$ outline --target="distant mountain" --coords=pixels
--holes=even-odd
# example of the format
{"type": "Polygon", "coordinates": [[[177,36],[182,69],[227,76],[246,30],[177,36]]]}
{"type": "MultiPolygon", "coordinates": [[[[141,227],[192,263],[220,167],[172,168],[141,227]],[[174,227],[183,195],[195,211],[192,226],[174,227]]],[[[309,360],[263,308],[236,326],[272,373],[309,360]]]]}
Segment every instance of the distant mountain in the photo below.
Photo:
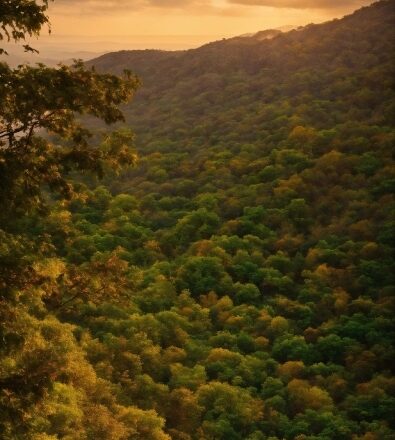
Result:
{"type": "Polygon", "coordinates": [[[253,35],[253,39],[254,38],[260,41],[266,40],[274,38],[282,33],[282,31],[273,29],[275,30],[269,29],[271,30],[260,31],[253,35]]]}
{"type": "Polygon", "coordinates": [[[98,56],[98,53],[86,51],[66,52],[68,51],[49,51],[45,50],[38,53],[26,53],[18,46],[13,46],[10,48],[6,48],[10,55],[0,55],[0,61],[7,62],[10,66],[15,67],[22,64],[29,64],[33,65],[38,63],[42,63],[52,67],[56,66],[60,63],[71,64],[74,59],[78,59],[87,60],[92,58],[98,56]]]}
{"type": "Polygon", "coordinates": [[[238,37],[249,37],[258,38],[262,40],[266,39],[270,39],[284,32],[288,32],[292,30],[296,29],[296,26],[286,25],[288,26],[283,26],[279,28],[271,29],[269,29],[257,32],[244,34],[243,34],[238,37]]]}
{"type": "Polygon", "coordinates": [[[0,62],[4,62],[8,64],[13,67],[17,67],[18,65],[25,64],[31,64],[33,65],[37,63],[42,63],[52,67],[57,65],[61,60],[52,59],[35,55],[35,56],[27,54],[26,55],[22,54],[15,54],[11,53],[8,55],[0,55],[0,62]]]}
{"type": "Polygon", "coordinates": [[[278,29],[271,29],[267,30],[261,31],[254,33],[244,34],[235,38],[243,38],[247,37],[250,38],[254,38],[262,41],[267,39],[271,39],[277,36],[283,32],[284,31],[282,31],[278,29]]]}
{"type": "Polygon", "coordinates": [[[282,26],[278,28],[275,29],[280,30],[283,32],[288,32],[292,30],[297,28],[299,26],[289,25],[284,25],[286,26],[282,26]]]}

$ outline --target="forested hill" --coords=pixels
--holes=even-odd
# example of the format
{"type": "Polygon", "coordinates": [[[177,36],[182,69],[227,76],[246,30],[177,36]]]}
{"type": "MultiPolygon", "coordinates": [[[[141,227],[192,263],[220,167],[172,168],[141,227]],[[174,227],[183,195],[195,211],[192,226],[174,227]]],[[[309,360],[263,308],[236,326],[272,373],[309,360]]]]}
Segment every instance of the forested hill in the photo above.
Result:
{"type": "MultiPolygon", "coordinates": [[[[271,31],[215,42],[191,51],[133,51],[108,54],[91,62],[99,69],[118,73],[127,68],[138,74],[143,83],[132,103],[126,107],[127,124],[96,148],[91,148],[77,124],[69,135],[67,112],[49,128],[74,141],[84,154],[76,171],[68,163],[78,151],[52,147],[49,161],[42,154],[43,139],[35,140],[26,166],[15,159],[15,185],[1,189],[17,201],[14,215],[0,215],[0,288],[7,286],[0,315],[0,437],[11,440],[390,440],[395,436],[394,321],[394,183],[395,101],[394,82],[395,0],[381,1],[342,19],[276,35],[271,31]],[[21,207],[42,181],[48,184],[37,208],[26,212],[21,207]],[[129,126],[136,134],[137,164],[120,171],[119,164],[132,165],[129,126]],[[79,169],[117,170],[99,182],[79,169]],[[47,190],[71,169],[75,172],[52,198],[47,190]],[[63,150],[66,159],[57,169],[53,163],[63,150]],[[52,180],[40,180],[49,174],[52,180]]],[[[99,89],[89,70],[87,94],[77,66],[78,88],[70,84],[57,96],[57,82],[51,84],[53,96],[64,99],[78,111],[79,100],[88,96],[86,113],[117,122],[120,116],[113,107],[99,107],[103,97],[124,103],[121,84],[108,75],[101,79],[99,89]]],[[[25,103],[36,90],[20,88],[25,103]]],[[[40,87],[34,97],[46,98],[40,87]]]]}
{"type": "Polygon", "coordinates": [[[107,54],[93,62],[98,68],[118,72],[127,67],[138,74],[144,84],[127,110],[128,125],[136,132],[136,144],[140,157],[138,167],[94,190],[82,205],[71,205],[76,232],[62,252],[75,264],[83,264],[98,255],[118,249],[118,256],[129,263],[135,280],[134,311],[97,307],[85,309],[83,318],[74,318],[99,341],[91,344],[92,361],[105,377],[122,388],[121,398],[144,409],[153,409],[166,420],[165,430],[173,439],[248,440],[300,439],[390,440],[394,434],[395,385],[391,360],[395,357],[393,311],[394,172],[392,154],[394,139],[394,45],[395,0],[378,2],[343,19],[292,31],[265,40],[259,35],[215,42],[194,50],[177,52],[135,51],[107,54]],[[130,357],[134,369],[106,358],[110,353],[130,357]],[[144,343],[139,342],[138,333],[144,334],[144,343]]]}
{"type": "Polygon", "coordinates": [[[251,37],[240,37],[215,42],[194,50],[174,52],[154,51],[126,51],[104,55],[92,62],[100,69],[120,72],[126,68],[138,74],[144,84],[129,110],[131,124],[142,136],[140,146],[161,135],[191,143],[198,141],[200,145],[207,142],[258,141],[270,130],[286,127],[280,121],[282,117],[292,116],[294,126],[298,121],[321,129],[330,128],[342,121],[365,120],[372,124],[389,122],[387,90],[394,72],[392,58],[393,51],[395,10],[394,1],[381,1],[342,19],[281,34],[274,38],[261,40],[261,33],[251,37]]]}

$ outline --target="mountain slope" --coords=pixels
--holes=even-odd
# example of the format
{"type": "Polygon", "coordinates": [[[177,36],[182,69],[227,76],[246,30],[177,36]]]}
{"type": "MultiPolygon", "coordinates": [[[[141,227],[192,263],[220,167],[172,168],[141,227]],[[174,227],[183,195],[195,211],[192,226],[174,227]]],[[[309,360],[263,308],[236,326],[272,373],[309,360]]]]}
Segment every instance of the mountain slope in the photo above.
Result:
{"type": "Polygon", "coordinates": [[[272,39],[261,41],[258,36],[237,38],[215,42],[194,50],[175,52],[151,51],[128,51],[109,54],[92,61],[97,68],[118,73],[126,68],[138,73],[144,84],[129,110],[129,120],[138,133],[143,133],[141,145],[158,135],[168,135],[172,138],[177,138],[177,132],[205,143],[208,137],[191,131],[192,127],[203,126],[215,141],[217,134],[241,141],[247,124],[257,135],[262,127],[261,120],[265,120],[265,106],[277,103],[283,106],[291,105],[293,114],[320,128],[330,128],[336,121],[327,117],[331,112],[329,106],[336,100],[338,119],[368,119],[372,122],[388,122],[390,117],[384,103],[389,98],[383,96],[390,85],[394,72],[392,56],[395,34],[393,25],[395,14],[394,1],[379,2],[342,19],[281,34],[272,39]],[[301,100],[311,100],[311,109],[301,110],[299,104],[301,100]],[[227,120],[227,128],[222,127],[221,120],[227,120]],[[318,112],[323,114],[319,121],[316,117],[318,112]],[[384,77],[384,82],[376,80],[384,77]]]}
{"type": "Polygon", "coordinates": [[[72,325],[90,364],[112,392],[114,402],[142,410],[141,438],[185,440],[389,440],[394,438],[395,385],[394,376],[394,237],[394,83],[393,26],[395,1],[380,1],[343,19],[283,34],[265,41],[250,36],[215,42],[195,50],[177,52],[137,51],[109,54],[94,61],[99,68],[117,71],[127,67],[139,73],[144,83],[135,101],[127,108],[129,123],[137,133],[136,142],[140,157],[138,165],[118,178],[105,179],[104,186],[87,188],[80,197],[57,207],[41,229],[55,242],[58,256],[70,266],[93,271],[101,302],[89,296],[67,304],[58,315],[72,325]],[[156,427],[156,434],[143,436],[147,426],[156,427]]]}

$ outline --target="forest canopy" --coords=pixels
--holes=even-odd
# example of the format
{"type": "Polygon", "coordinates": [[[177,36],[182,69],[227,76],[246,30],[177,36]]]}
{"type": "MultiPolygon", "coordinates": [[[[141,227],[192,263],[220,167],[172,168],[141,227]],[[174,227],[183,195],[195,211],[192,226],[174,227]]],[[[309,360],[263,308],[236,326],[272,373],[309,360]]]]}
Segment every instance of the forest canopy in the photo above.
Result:
{"type": "MultiPolygon", "coordinates": [[[[280,34],[267,41],[252,36],[215,42],[195,50],[176,52],[135,51],[107,54],[89,63],[57,68],[0,65],[0,434],[6,440],[147,440],[390,440],[394,437],[395,381],[393,376],[394,340],[394,200],[394,37],[395,1],[383,0],[339,20],[280,34]],[[99,121],[117,124],[111,134],[99,121]]],[[[22,33],[36,32],[47,23],[45,3],[35,28],[18,27],[22,33]]]]}

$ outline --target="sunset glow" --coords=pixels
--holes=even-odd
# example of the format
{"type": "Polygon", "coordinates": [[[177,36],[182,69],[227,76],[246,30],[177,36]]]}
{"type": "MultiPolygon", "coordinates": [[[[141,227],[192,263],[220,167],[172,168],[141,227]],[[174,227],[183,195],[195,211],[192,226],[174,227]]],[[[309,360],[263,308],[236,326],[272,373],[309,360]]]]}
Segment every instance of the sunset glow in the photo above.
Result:
{"type": "Polygon", "coordinates": [[[287,26],[296,26],[321,22],[350,13],[357,8],[367,5],[372,2],[368,0],[334,1],[322,0],[169,0],[85,0],[84,2],[72,0],[57,0],[51,5],[50,12],[52,27],[52,37],[43,36],[40,42],[43,48],[56,40],[56,44],[75,50],[78,44],[78,50],[107,50],[143,48],[179,49],[193,47],[215,39],[249,33],[265,29],[287,26]]]}

